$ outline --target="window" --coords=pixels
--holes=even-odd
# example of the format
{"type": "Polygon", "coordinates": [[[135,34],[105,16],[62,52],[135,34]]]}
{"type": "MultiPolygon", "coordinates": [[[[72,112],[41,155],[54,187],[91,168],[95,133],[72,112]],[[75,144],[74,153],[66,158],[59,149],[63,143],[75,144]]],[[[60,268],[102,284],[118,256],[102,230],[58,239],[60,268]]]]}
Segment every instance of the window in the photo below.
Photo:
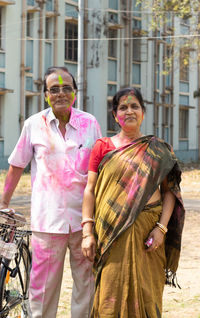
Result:
{"type": "Polygon", "coordinates": [[[108,87],[107,94],[109,96],[114,96],[116,94],[117,90],[117,85],[115,84],[108,84],[108,85],[107,89],[108,87]]]}
{"type": "Polygon", "coordinates": [[[73,5],[71,5],[67,3],[65,3],[65,16],[70,17],[76,19],[78,19],[78,7],[73,5]]]}
{"type": "Polygon", "coordinates": [[[77,61],[78,55],[77,57],[78,49],[78,40],[77,42],[78,36],[78,25],[73,23],[66,22],[65,25],[65,59],[70,61],[74,61],[77,62],[77,61]]]}
{"type": "Polygon", "coordinates": [[[3,118],[2,120],[3,115],[2,102],[2,98],[0,95],[0,138],[4,137],[3,136],[3,118]]]}
{"type": "Polygon", "coordinates": [[[112,112],[112,101],[108,101],[107,106],[107,130],[109,131],[113,131],[113,132],[118,130],[119,128],[119,127],[114,118],[112,112]]]}
{"type": "Polygon", "coordinates": [[[114,10],[118,10],[118,0],[109,0],[109,8],[114,10]]]}
{"type": "Polygon", "coordinates": [[[133,0],[133,10],[134,12],[133,13],[134,17],[141,17],[142,6],[141,3],[137,4],[137,0],[133,0]]]}
{"type": "Polygon", "coordinates": [[[45,24],[45,38],[48,39],[46,40],[51,39],[52,35],[51,28],[52,24],[51,26],[51,19],[50,17],[46,17],[45,24]]]}
{"type": "Polygon", "coordinates": [[[47,0],[45,1],[46,3],[46,11],[53,11],[53,1],[51,0],[47,0]]]}
{"type": "Polygon", "coordinates": [[[25,104],[25,119],[29,118],[32,114],[32,97],[26,97],[25,104]]]}
{"type": "Polygon", "coordinates": [[[163,123],[164,125],[163,129],[164,129],[163,133],[164,135],[162,136],[166,142],[169,142],[169,112],[170,114],[169,109],[170,111],[169,107],[163,107],[164,117],[164,123],[163,123]]]}
{"type": "Polygon", "coordinates": [[[2,47],[2,8],[0,8],[0,50],[2,47]]]}
{"type": "Polygon", "coordinates": [[[33,37],[33,14],[28,12],[27,15],[27,20],[26,25],[27,23],[27,28],[26,33],[27,31],[27,37],[33,37]]]}
{"type": "Polygon", "coordinates": [[[132,60],[134,61],[138,61],[138,63],[141,59],[141,39],[133,39],[132,44],[132,50],[133,48],[132,55],[132,60]]]}
{"type": "Polygon", "coordinates": [[[0,49],[3,50],[5,49],[5,8],[4,8],[0,6],[0,49]]]}
{"type": "Polygon", "coordinates": [[[117,58],[117,32],[118,34],[117,30],[111,29],[109,29],[108,34],[109,39],[108,44],[108,57],[117,58]]]}
{"type": "Polygon", "coordinates": [[[132,83],[135,85],[140,85],[141,83],[141,48],[141,39],[133,39],[132,42],[132,63],[132,83]]]}
{"type": "Polygon", "coordinates": [[[32,6],[36,5],[35,0],[27,0],[27,4],[28,6],[32,6]]]}
{"type": "Polygon", "coordinates": [[[182,49],[181,48],[179,57],[180,73],[180,81],[189,81],[189,52],[185,51],[187,50],[182,49]]]}
{"type": "Polygon", "coordinates": [[[180,105],[189,106],[189,95],[181,95],[180,93],[179,98],[179,103],[180,105]]]}
{"type": "Polygon", "coordinates": [[[31,68],[25,72],[31,72],[32,74],[33,70],[33,44],[34,44],[33,40],[29,39],[31,40],[27,40],[26,43],[26,67],[31,68]]]}
{"type": "Polygon", "coordinates": [[[140,85],[141,83],[141,62],[140,64],[141,58],[141,40],[139,39],[133,39],[132,42],[132,62],[133,60],[132,67],[132,83],[138,85],[136,84],[140,85]]]}
{"type": "Polygon", "coordinates": [[[51,42],[47,42],[46,40],[45,45],[45,69],[49,68],[52,64],[52,44],[51,42]]]}
{"type": "Polygon", "coordinates": [[[188,139],[188,130],[189,114],[189,110],[187,109],[180,108],[179,113],[179,138],[182,139],[188,139]]]}
{"type": "Polygon", "coordinates": [[[156,43],[156,76],[157,78],[156,83],[156,87],[159,91],[160,85],[160,43],[156,43]]]}

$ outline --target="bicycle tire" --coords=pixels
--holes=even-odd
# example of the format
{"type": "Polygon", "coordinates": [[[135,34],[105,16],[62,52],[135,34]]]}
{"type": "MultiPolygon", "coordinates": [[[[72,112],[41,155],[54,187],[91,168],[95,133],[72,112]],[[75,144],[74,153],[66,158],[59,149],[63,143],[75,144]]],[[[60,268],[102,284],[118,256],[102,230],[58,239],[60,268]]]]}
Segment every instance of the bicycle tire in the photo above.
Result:
{"type": "Polygon", "coordinates": [[[15,259],[9,261],[5,259],[1,264],[0,277],[0,318],[6,318],[9,313],[9,317],[29,317],[28,296],[28,292],[30,276],[31,262],[31,255],[27,246],[24,240],[19,248],[19,251],[15,259]],[[8,267],[12,269],[16,268],[16,263],[20,263],[18,269],[14,271],[9,271],[8,267]],[[15,277],[11,276],[15,275],[15,277]]]}

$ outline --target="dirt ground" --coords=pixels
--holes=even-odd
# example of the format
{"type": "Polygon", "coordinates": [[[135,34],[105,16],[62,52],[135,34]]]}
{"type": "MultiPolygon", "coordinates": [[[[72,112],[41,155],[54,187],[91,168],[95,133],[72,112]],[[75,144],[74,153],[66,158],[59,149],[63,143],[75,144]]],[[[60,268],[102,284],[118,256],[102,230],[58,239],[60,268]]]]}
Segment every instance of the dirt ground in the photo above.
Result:
{"type": "MultiPolygon", "coordinates": [[[[181,286],[181,289],[166,286],[165,289],[163,299],[163,318],[200,318],[200,164],[186,166],[182,166],[183,171],[181,187],[182,193],[186,208],[186,216],[182,242],[182,249],[178,272],[177,271],[178,282],[181,286]]],[[[60,318],[70,318],[70,299],[72,288],[72,280],[69,266],[68,255],[66,257],[62,288],[57,317],[60,318]]],[[[11,205],[17,210],[23,211],[29,218],[30,208],[30,174],[24,174],[15,192],[11,205]]],[[[5,172],[0,172],[0,193],[2,193],[3,184],[5,177],[5,172]]]]}

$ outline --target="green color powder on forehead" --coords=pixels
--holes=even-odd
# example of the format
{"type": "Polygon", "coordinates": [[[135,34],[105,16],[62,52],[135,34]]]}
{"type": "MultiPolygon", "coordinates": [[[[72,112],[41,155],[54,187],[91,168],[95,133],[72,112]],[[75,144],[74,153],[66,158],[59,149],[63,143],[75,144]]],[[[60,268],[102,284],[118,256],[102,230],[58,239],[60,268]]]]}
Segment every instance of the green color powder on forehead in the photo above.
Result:
{"type": "Polygon", "coordinates": [[[133,95],[128,95],[128,99],[129,101],[132,100],[133,95]]]}
{"type": "Polygon", "coordinates": [[[58,75],[58,79],[60,84],[63,84],[63,80],[61,75],[58,75]]]}

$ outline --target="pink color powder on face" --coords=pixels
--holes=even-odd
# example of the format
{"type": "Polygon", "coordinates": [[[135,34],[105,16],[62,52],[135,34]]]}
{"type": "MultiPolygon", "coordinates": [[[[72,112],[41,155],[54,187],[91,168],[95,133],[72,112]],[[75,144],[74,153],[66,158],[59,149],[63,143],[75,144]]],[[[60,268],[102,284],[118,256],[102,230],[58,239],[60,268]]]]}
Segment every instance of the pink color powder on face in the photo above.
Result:
{"type": "Polygon", "coordinates": [[[122,128],[125,124],[124,118],[120,118],[119,115],[117,118],[119,122],[120,126],[122,126],[122,128]]]}

